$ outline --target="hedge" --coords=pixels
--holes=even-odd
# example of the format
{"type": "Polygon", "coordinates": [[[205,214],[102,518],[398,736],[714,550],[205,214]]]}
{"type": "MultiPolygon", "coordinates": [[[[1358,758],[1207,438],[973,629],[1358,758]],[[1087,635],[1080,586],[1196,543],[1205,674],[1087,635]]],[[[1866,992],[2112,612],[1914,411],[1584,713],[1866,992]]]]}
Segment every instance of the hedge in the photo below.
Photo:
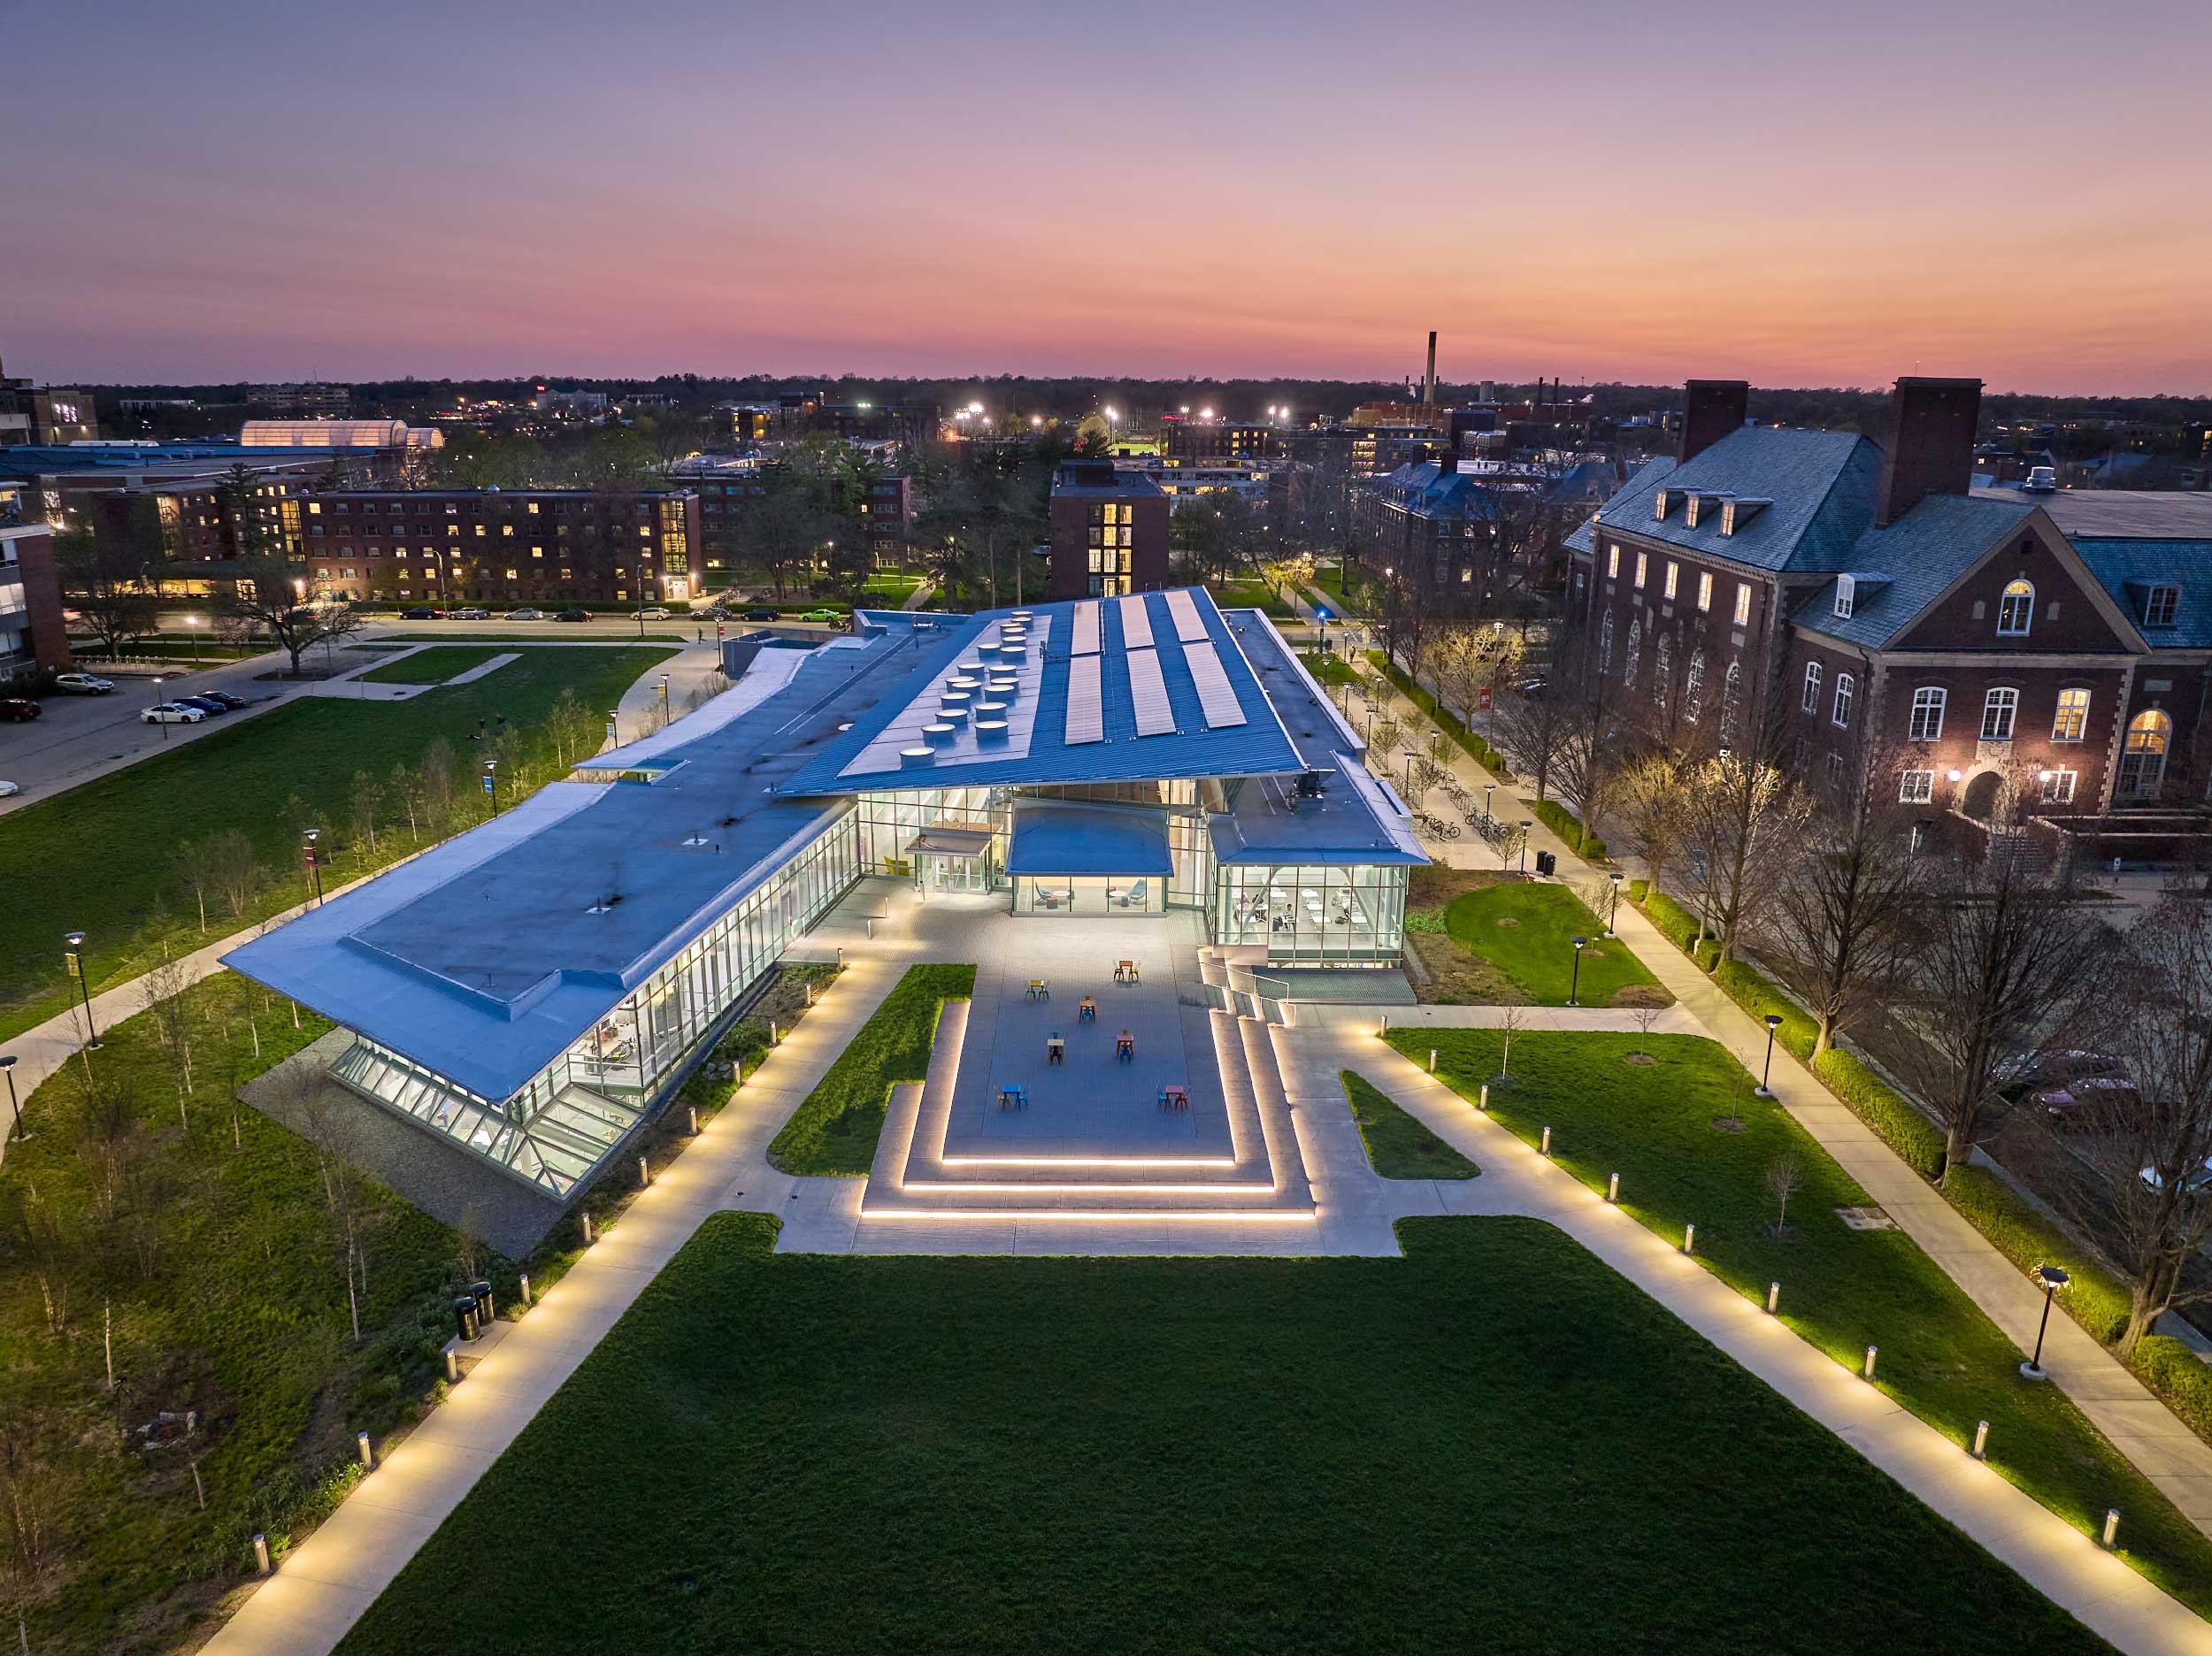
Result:
{"type": "Polygon", "coordinates": [[[1605,841],[1586,833],[1582,824],[1574,815],[1555,801],[1542,800],[1534,805],[1537,816],[1572,849],[1587,860],[1601,859],[1606,854],[1605,841]]]}
{"type": "Polygon", "coordinates": [[[1512,772],[1502,755],[1483,738],[1469,730],[1455,715],[1440,707],[1433,694],[1408,676],[1381,649],[1367,651],[1370,660],[1442,731],[1486,770],[1502,780],[1510,780],[1512,772]]]}
{"type": "Polygon", "coordinates": [[[1632,905],[1642,905],[1649,890],[1649,880],[1642,878],[1634,878],[1627,882],[1628,897],[1632,905]]]}
{"type": "Polygon", "coordinates": [[[2212,1365],[2204,1364],[2183,1342],[2163,1336],[2147,1336],[2139,1340],[2129,1366],[2145,1385],[2163,1400],[2186,1425],[2204,1438],[2212,1440],[2212,1365]]]}
{"type": "Polygon", "coordinates": [[[1684,954],[1691,954],[1700,928],[1696,918],[1671,899],[1663,893],[1647,889],[1647,894],[1640,905],[1656,930],[1684,954]]]}
{"type": "Polygon", "coordinates": [[[2059,1302],[2091,1335],[2108,1346],[2124,1332],[2130,1314],[2131,1296],[2128,1287],[2088,1258],[2045,1218],[2001,1180],[1978,1167],[1953,1168],[1944,1181],[1944,1195],[1993,1246],[2024,1273],[2043,1263],[2059,1264],[2072,1278],[2059,1302]]]}
{"type": "Polygon", "coordinates": [[[1923,1177],[1932,1181],[1945,1177],[1946,1137],[1905,1098],[1881,1080],[1865,1063],[1848,1052],[1832,1046],[1810,1065],[1813,1073],[1832,1092],[1845,1102],[1897,1155],[1923,1177]]]}
{"type": "Polygon", "coordinates": [[[1817,1024],[1760,973],[1741,960],[1730,960],[1717,968],[1714,979],[1725,993],[1747,1012],[1762,1020],[1770,1015],[1779,1015],[1783,1020],[1776,1033],[1777,1042],[1801,1062],[1810,1062],[1817,1035],[1817,1024]]]}

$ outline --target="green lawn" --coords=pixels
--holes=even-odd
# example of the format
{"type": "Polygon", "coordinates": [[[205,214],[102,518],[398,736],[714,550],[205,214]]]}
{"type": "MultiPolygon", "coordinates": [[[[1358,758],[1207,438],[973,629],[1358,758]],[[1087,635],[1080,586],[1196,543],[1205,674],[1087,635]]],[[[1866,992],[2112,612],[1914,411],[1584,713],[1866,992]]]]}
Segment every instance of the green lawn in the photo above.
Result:
{"type": "Polygon", "coordinates": [[[1246,579],[1214,581],[1209,584],[1219,607],[1225,609],[1257,609],[1277,619],[1295,619],[1297,613],[1294,606],[1274,594],[1262,580],[1246,579]]]}
{"type": "Polygon", "coordinates": [[[333,1187],[302,1139],[230,1099],[237,1087],[329,1028],[226,973],[177,996],[178,1031],[193,1053],[193,1086],[180,1120],[180,1067],[149,1013],[107,1029],[91,1067],[104,1108],[91,1107],[83,1067],[73,1060],[24,1100],[31,1138],[10,1146],[0,1180],[0,1413],[19,1492],[54,1526],[54,1559],[27,1600],[30,1650],[152,1652],[180,1649],[196,1618],[250,1569],[249,1537],[259,1528],[279,1546],[349,1484],[354,1430],[386,1435],[436,1376],[449,1285],[460,1280],[453,1233],[367,1180],[333,1187]],[[199,1413],[193,1445],[208,1504],[199,1511],[185,1449],[145,1453],[119,1442],[161,1411],[199,1413]],[[365,1272],[360,1345],[350,1339],[342,1223],[329,1200],[333,1188],[352,1192],[365,1272]],[[104,1391],[104,1308],[112,1308],[118,1390],[104,1391]],[[41,1281],[65,1284],[61,1328],[49,1321],[41,1281]]]}
{"type": "Polygon", "coordinates": [[[1444,913],[1448,934],[1464,947],[1493,962],[1537,1005],[1566,1005],[1577,970],[1571,939],[1578,934],[1589,939],[1581,954],[1576,998],[1582,1006],[1664,1005],[1672,998],[1622,941],[1601,938],[1602,925],[1572,892],[1563,886],[1532,882],[1497,886],[1455,898],[1444,913]]]}
{"type": "Polygon", "coordinates": [[[1394,1179],[1469,1179],[1479,1176],[1480,1168],[1409,1114],[1385,1092],[1355,1071],[1342,1070],[1339,1075],[1372,1168],[1382,1177],[1394,1179]]]}
{"type": "Polygon", "coordinates": [[[448,1640],[464,1606],[468,1644],[504,1652],[1155,1652],[1640,1651],[2087,1652],[2105,1646],[1839,1442],[1553,1229],[1532,1220],[1409,1220],[1404,1260],[777,1256],[772,1218],[727,1213],[710,1218],[340,1644],[343,1656],[412,1656],[448,1640]]]}
{"type": "Polygon", "coordinates": [[[965,964],[926,964],[910,967],[772,1141],[768,1158],[778,1168],[791,1174],[864,1177],[870,1172],[893,1085],[924,1079],[942,1002],[972,997],[976,967],[965,964]]]}
{"type": "MultiPolygon", "coordinates": [[[[165,939],[181,953],[302,900],[299,848],[303,813],[332,827],[330,878],[349,878],[420,847],[396,805],[384,807],[375,850],[349,831],[356,774],[384,781],[396,763],[416,763],[434,740],[443,738],[463,765],[473,769],[479,724],[503,714],[522,736],[504,775],[542,783],[557,772],[543,723],[564,688],[596,713],[614,705],[629,685],[667,657],[662,648],[534,650],[485,679],[397,702],[307,696],[0,817],[0,865],[21,873],[0,910],[0,1038],[63,1011],[73,991],[65,976],[61,939],[73,929],[87,932],[88,968],[95,990],[143,970],[165,939]],[[200,933],[196,901],[180,870],[180,846],[233,828],[248,835],[269,878],[240,913],[210,896],[207,934],[200,933]]],[[[477,821],[475,795],[457,803],[456,826],[477,821]]]]}
{"type": "Polygon", "coordinates": [[[432,685],[442,684],[453,677],[509,652],[509,647],[496,642],[490,644],[442,644],[426,648],[400,660],[383,664],[359,675],[359,681],[432,685]]]}
{"type": "Polygon", "coordinates": [[[1335,655],[1309,650],[1299,653],[1299,660],[1325,687],[1333,689],[1341,686],[1357,686],[1360,677],[1348,663],[1335,655]]]}
{"type": "MultiPolygon", "coordinates": [[[[1777,1103],[1751,1096],[1753,1079],[1717,1044],[1695,1037],[1522,1032],[1509,1057],[1515,1085],[1491,1089],[1493,1117],[1531,1143],[1549,1124],[1555,1159],[1585,1184],[1600,1190],[1618,1171],[1624,1209],[1659,1235],[1678,1242],[1686,1223],[1696,1224],[1696,1255],[1728,1284],[1763,1303],[1770,1280],[1782,1282],[1781,1315],[1793,1329],[1855,1370],[1870,1344],[1878,1346],[1878,1384],[1903,1407],[1962,1445],[1988,1419],[1991,1465],[2072,1525],[2094,1533],[2108,1506],[2123,1511],[2122,1555],[2201,1614],[2212,1609],[2212,1544],[2093,1430],[2062,1391],[2019,1379],[2020,1351],[1901,1230],[1853,1230],[1834,1211],[1870,1199],[1777,1103]],[[1778,1206],[1765,1187],[1767,1170],[1784,1156],[1795,1159],[1803,1185],[1789,1200],[1787,1237],[1771,1234],[1778,1206]],[[1741,1131],[1717,1129],[1715,1120],[1741,1122],[1741,1131]]],[[[1416,1062],[1440,1050],[1439,1077],[1471,1100],[1501,1066],[1497,1031],[1393,1030],[1390,1042],[1416,1062]]]]}
{"type": "MultiPolygon", "coordinates": [[[[490,642],[511,648],[517,645],[560,646],[591,646],[615,643],[641,645],[687,643],[695,641],[695,632],[675,632],[665,630],[668,624],[650,624],[641,640],[634,631],[611,638],[605,632],[572,632],[565,625],[549,625],[541,630],[525,632],[491,632],[472,630],[467,636],[468,642],[490,642]]],[[[456,640],[454,633],[398,633],[380,634],[367,648],[417,644],[453,644],[456,640]]]]}

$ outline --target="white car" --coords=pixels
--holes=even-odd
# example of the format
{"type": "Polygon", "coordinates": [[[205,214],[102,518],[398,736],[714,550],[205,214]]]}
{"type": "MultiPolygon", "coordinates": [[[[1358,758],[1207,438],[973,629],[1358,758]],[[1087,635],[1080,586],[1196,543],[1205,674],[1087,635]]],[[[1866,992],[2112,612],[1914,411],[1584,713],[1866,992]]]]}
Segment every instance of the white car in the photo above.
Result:
{"type": "Polygon", "coordinates": [[[104,694],[112,692],[116,686],[112,681],[89,674],[72,672],[58,675],[55,681],[56,688],[63,693],[77,694],[104,694]]]}
{"type": "Polygon", "coordinates": [[[182,723],[188,724],[202,722],[206,716],[204,710],[176,702],[163,702],[146,708],[140,716],[142,722],[151,724],[182,723]]]}
{"type": "Polygon", "coordinates": [[[0,780],[0,797],[6,797],[19,794],[22,791],[21,786],[12,781],[0,780]]]}
{"type": "Polygon", "coordinates": [[[664,607],[655,606],[642,609],[638,612],[639,618],[649,620],[663,620],[670,618],[670,611],[664,607]]]}
{"type": "Polygon", "coordinates": [[[508,612],[507,619],[517,621],[534,621],[545,619],[544,611],[534,608],[521,608],[508,612]]]}
{"type": "MultiPolygon", "coordinates": [[[[2208,1162],[2183,1177],[2180,1182],[2183,1192],[2188,1196],[2200,1198],[2212,1194],[2212,1160],[2208,1162]]],[[[2139,1177],[2146,1186],[2154,1192],[2163,1191],[2164,1180],[2159,1169],[2154,1166],[2145,1166],[2139,1169],[2139,1177]]]]}

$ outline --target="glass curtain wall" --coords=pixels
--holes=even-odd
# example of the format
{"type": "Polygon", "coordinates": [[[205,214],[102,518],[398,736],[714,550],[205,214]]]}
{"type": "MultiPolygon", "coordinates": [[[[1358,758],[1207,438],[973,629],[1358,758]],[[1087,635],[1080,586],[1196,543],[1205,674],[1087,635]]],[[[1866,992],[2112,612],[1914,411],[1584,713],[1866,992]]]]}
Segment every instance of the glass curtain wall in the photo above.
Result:
{"type": "Polygon", "coordinates": [[[1318,966],[1386,964],[1397,961],[1402,949],[1408,872],[1404,867],[1233,864],[1218,869],[1214,919],[1216,940],[1225,944],[1265,944],[1270,963],[1318,966]]]}
{"type": "Polygon", "coordinates": [[[855,816],[859,837],[858,854],[862,872],[910,876],[914,872],[907,848],[922,829],[934,823],[992,832],[999,837],[993,848],[995,862],[1002,860],[1004,826],[1003,797],[994,798],[995,790],[984,787],[884,790],[856,795],[855,816]]]}

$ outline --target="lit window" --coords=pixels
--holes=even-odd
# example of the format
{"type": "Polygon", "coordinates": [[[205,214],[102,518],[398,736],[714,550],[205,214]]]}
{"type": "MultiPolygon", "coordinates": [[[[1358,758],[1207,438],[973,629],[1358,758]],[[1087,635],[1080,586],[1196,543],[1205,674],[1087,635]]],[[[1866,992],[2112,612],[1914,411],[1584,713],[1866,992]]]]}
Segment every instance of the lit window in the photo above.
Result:
{"type": "Polygon", "coordinates": [[[1932,741],[1939,739],[1947,701],[1947,691],[1940,687],[1922,687],[1915,691],[1911,706],[1908,739],[1916,741],[1932,741]]]}
{"type": "Polygon", "coordinates": [[[1839,575],[1837,579],[1832,612],[1837,618],[1849,618],[1854,613],[1855,586],[1854,578],[1849,575],[1839,575]]]}
{"type": "Polygon", "coordinates": [[[1901,772],[1899,799],[1901,803],[1924,804],[1932,801],[1934,772],[1931,770],[1909,770],[1901,772]]]}
{"type": "Polygon", "coordinates": [[[2015,579],[2005,587],[2001,600],[1996,633],[2001,637],[2026,637],[2031,631],[2034,604],[2034,587],[2026,579],[2015,579]]]}
{"type": "Polygon", "coordinates": [[[1677,595],[1679,565],[1671,560],[1667,563],[1664,578],[1663,594],[1666,600],[1672,601],[1677,595]]]}
{"type": "Polygon", "coordinates": [[[1609,579],[1617,579],[1619,572],[1621,548],[1619,543],[1616,542],[1609,545],[1608,575],[1609,579]]]}
{"type": "Polygon", "coordinates": [[[529,515],[538,515],[540,511],[540,503],[534,501],[527,503],[526,510],[529,515]]]}
{"type": "Polygon", "coordinates": [[[1714,586],[1714,576],[1709,572],[1701,572],[1699,579],[1697,606],[1701,612],[1710,612],[1714,586]]]}
{"type": "Polygon", "coordinates": [[[2078,742],[2084,740],[2091,694],[2086,688],[2068,688],[2059,693],[2051,740],[2057,742],[2078,742]]]}
{"type": "Polygon", "coordinates": [[[542,545],[534,545],[531,548],[531,555],[534,559],[541,559],[544,555],[542,545]]]}
{"type": "Polygon", "coordinates": [[[2019,693],[2014,688],[1998,687],[1987,691],[1980,740],[1991,741],[2008,741],[2012,738],[2019,693]]]}
{"type": "Polygon", "coordinates": [[[1855,686],[1854,675],[1840,672],[1835,678],[1831,722],[1838,728],[1846,729],[1849,727],[1855,686]]]}
{"type": "Polygon", "coordinates": [[[1823,667],[1819,662],[1809,662],[1806,666],[1801,707],[1803,712],[1809,713],[1815,712],[1818,707],[1823,675],[1823,667]]]}
{"type": "Polygon", "coordinates": [[[2041,797],[2044,803],[2070,803],[2074,797],[2077,772],[2070,770],[2055,770],[2041,773],[2042,791],[2041,797]]]}
{"type": "Polygon", "coordinates": [[[513,525],[510,523],[503,523],[501,526],[503,537],[511,537],[514,533],[513,525]]]}
{"type": "Polygon", "coordinates": [[[1647,569],[1648,555],[1645,552],[1640,550],[1636,556],[1633,584],[1640,589],[1645,586],[1647,569]]]}
{"type": "Polygon", "coordinates": [[[1752,588],[1749,583],[1740,582],[1737,588],[1733,617],[1733,624],[1739,626],[1747,625],[1749,620],[1752,598],[1752,588]]]}
{"type": "Polygon", "coordinates": [[[512,581],[519,579],[519,571],[512,567],[505,570],[505,577],[508,580],[512,581]]]}

